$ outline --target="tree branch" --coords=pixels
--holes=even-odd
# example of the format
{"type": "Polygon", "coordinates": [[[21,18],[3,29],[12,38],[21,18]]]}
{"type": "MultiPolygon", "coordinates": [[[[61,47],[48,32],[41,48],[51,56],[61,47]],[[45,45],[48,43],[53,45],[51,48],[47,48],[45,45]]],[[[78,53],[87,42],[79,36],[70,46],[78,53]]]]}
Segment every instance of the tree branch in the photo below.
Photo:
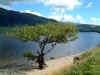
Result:
{"type": "Polygon", "coordinates": [[[54,42],[54,44],[53,42],[51,46],[53,46],[49,49],[48,49],[46,53],[43,54],[46,55],[52,51],[55,47],[56,46],[56,42],[54,42]]]}

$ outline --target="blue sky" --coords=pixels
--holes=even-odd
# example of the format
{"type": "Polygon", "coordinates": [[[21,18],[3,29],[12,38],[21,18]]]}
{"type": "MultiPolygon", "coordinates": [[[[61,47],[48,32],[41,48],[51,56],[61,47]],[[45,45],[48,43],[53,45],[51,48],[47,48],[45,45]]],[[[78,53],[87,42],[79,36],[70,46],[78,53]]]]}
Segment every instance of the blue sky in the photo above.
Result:
{"type": "Polygon", "coordinates": [[[13,10],[22,12],[27,13],[36,14],[36,15],[45,17],[55,19],[60,21],[69,22],[84,23],[92,24],[96,24],[100,25],[100,0],[0,0],[0,7],[4,7],[4,8],[13,10]]]}

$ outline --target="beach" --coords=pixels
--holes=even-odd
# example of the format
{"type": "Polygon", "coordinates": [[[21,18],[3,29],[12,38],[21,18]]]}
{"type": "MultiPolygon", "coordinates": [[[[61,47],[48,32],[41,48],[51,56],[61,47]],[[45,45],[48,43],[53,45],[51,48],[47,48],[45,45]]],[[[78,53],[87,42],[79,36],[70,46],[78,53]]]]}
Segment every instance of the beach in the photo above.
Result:
{"type": "Polygon", "coordinates": [[[67,56],[59,58],[46,61],[47,67],[46,68],[42,70],[34,69],[26,73],[26,75],[52,75],[53,72],[56,72],[65,67],[68,68],[73,64],[73,57],[81,55],[79,54],[75,54],[77,55],[67,56]]]}

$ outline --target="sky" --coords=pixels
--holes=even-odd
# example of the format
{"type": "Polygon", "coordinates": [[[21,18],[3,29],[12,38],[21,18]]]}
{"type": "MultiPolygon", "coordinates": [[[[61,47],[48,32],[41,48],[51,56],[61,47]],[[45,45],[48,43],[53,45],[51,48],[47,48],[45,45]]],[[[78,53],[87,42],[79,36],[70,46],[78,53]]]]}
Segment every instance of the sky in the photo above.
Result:
{"type": "Polygon", "coordinates": [[[100,0],[0,0],[0,7],[2,7],[8,9],[22,12],[27,13],[36,14],[34,15],[42,16],[47,18],[54,19],[59,21],[68,22],[73,22],[78,23],[91,24],[100,25],[100,0]]]}

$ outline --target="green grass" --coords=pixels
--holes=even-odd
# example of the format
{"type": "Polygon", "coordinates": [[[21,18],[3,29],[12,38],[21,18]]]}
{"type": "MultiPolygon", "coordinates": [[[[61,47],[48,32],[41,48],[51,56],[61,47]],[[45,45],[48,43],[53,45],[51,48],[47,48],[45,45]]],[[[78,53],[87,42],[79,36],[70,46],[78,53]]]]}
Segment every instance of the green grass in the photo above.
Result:
{"type": "Polygon", "coordinates": [[[60,73],[54,73],[54,75],[100,75],[100,46],[98,46],[98,47],[91,50],[89,50],[85,52],[81,55],[81,57],[80,61],[76,62],[78,63],[73,64],[71,68],[69,69],[64,68],[60,73]]]}
{"type": "Polygon", "coordinates": [[[100,71],[100,64],[98,65],[92,65],[93,69],[93,71],[100,71]]]}

